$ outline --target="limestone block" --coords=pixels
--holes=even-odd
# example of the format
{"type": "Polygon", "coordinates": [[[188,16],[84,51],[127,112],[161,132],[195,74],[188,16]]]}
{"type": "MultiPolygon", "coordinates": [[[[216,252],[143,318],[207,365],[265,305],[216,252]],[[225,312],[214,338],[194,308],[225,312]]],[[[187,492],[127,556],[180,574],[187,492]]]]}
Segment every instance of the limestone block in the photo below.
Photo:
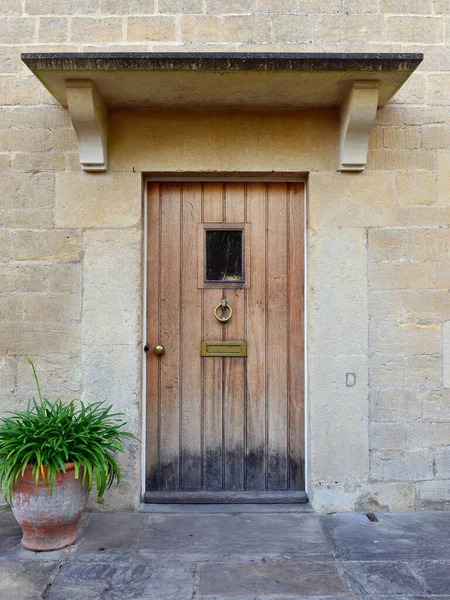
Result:
{"type": "Polygon", "coordinates": [[[38,36],[38,42],[62,42],[66,41],[68,34],[68,19],[64,17],[44,17],[39,19],[38,36]]]}
{"type": "Polygon", "coordinates": [[[436,207],[415,206],[413,207],[399,207],[396,212],[397,225],[404,226],[450,226],[450,207],[444,207],[440,208],[436,207]]]}
{"type": "Polygon", "coordinates": [[[50,295],[28,295],[25,297],[24,312],[25,321],[48,322],[66,322],[80,319],[81,315],[81,294],[50,295]]]}
{"type": "MultiPolygon", "coordinates": [[[[450,107],[440,106],[426,106],[419,106],[421,107],[409,106],[402,107],[402,123],[407,126],[426,125],[444,123],[450,120],[450,107]]],[[[431,48],[427,47],[427,53],[431,48]]]]}
{"type": "MultiPolygon", "coordinates": [[[[34,105],[39,103],[41,94],[40,85],[38,81],[34,81],[31,77],[16,77],[12,78],[8,77],[0,82],[0,102],[2,106],[29,105],[34,105]]],[[[11,149],[11,140],[21,139],[19,132],[7,131],[3,131],[0,141],[3,148],[11,149]]],[[[31,136],[30,143],[34,141],[33,136],[31,136]]],[[[26,149],[26,145],[23,144],[21,148],[26,149]]],[[[49,137],[49,131],[46,136],[49,137]]]]}
{"type": "Polygon", "coordinates": [[[81,264],[73,262],[74,263],[62,264],[55,263],[48,266],[48,281],[47,290],[51,292],[79,292],[81,289],[81,264]]]}
{"type": "Polygon", "coordinates": [[[405,14],[407,15],[414,14],[428,15],[432,13],[432,0],[424,0],[417,3],[410,0],[381,0],[381,11],[384,13],[405,14]]]}
{"type": "Polygon", "coordinates": [[[232,172],[237,171],[260,172],[306,172],[318,169],[332,170],[336,168],[338,133],[337,112],[333,109],[284,110],[280,111],[267,109],[257,110],[166,110],[150,111],[145,109],[136,111],[113,110],[110,114],[110,132],[109,147],[110,169],[114,171],[172,172],[179,174],[185,172],[232,172]]]}
{"type": "Polygon", "coordinates": [[[0,260],[1,262],[5,262],[9,260],[10,256],[10,255],[9,232],[2,230],[0,230],[0,260]]]}
{"type": "MultiPolygon", "coordinates": [[[[52,152],[20,152],[14,153],[12,160],[12,170],[16,171],[33,172],[56,171],[61,171],[66,169],[67,161],[67,157],[65,153],[57,151],[52,152]]],[[[79,163],[79,156],[77,152],[78,165],[79,163]]]]}
{"type": "Polygon", "coordinates": [[[256,9],[256,0],[228,0],[225,5],[222,0],[207,0],[206,5],[206,13],[220,14],[249,13],[254,13],[256,9]]]}
{"type": "Polygon", "coordinates": [[[182,15],[180,19],[181,37],[185,42],[206,42],[216,40],[220,33],[222,22],[221,18],[209,15],[182,15]]]}
{"type": "Polygon", "coordinates": [[[422,418],[436,422],[443,422],[450,423],[450,389],[441,389],[426,392],[423,396],[422,407],[422,418]]]}
{"type": "Polygon", "coordinates": [[[0,322],[0,353],[7,355],[17,355],[44,356],[51,354],[65,354],[69,352],[76,353],[80,350],[81,332],[81,325],[74,323],[35,323],[29,322],[25,323],[17,322],[4,323],[0,322]]]}
{"type": "Polygon", "coordinates": [[[317,32],[317,38],[310,38],[327,42],[340,43],[344,40],[348,42],[376,42],[380,40],[383,35],[384,29],[384,21],[381,15],[369,14],[361,14],[345,15],[341,14],[339,15],[324,15],[318,23],[317,32]]]}
{"type": "Polygon", "coordinates": [[[409,42],[414,42],[428,44],[435,44],[444,42],[445,30],[445,25],[443,20],[429,17],[420,16],[393,16],[387,17],[386,26],[387,37],[388,41],[409,42]]]}
{"type": "Polygon", "coordinates": [[[386,386],[407,387],[414,387],[419,386],[424,388],[433,389],[440,387],[442,379],[442,358],[434,356],[411,356],[403,357],[395,355],[375,355],[370,360],[370,371],[371,385],[378,387],[386,386]]]}
{"type": "Polygon", "coordinates": [[[399,90],[392,100],[393,103],[400,104],[426,104],[426,93],[427,87],[426,76],[415,72],[405,83],[399,90]]]}
{"type": "Polygon", "coordinates": [[[444,324],[443,331],[443,373],[444,387],[450,388],[450,321],[448,321],[444,324]]]}
{"type": "MultiPolygon", "coordinates": [[[[11,152],[17,152],[36,151],[41,152],[53,150],[52,137],[52,133],[46,129],[32,129],[28,130],[22,129],[10,129],[2,131],[1,144],[4,149],[11,152]]],[[[21,103],[21,99],[17,98],[14,103],[21,103]]],[[[36,97],[35,101],[37,104],[38,100],[36,97]]],[[[0,100],[1,98],[1,89],[0,91],[0,100]]]]}
{"type": "Polygon", "coordinates": [[[436,288],[450,290],[450,263],[439,263],[435,265],[436,284],[436,288]]]}
{"type": "Polygon", "coordinates": [[[450,228],[425,228],[423,229],[410,229],[408,237],[408,252],[410,260],[429,260],[433,261],[450,260],[450,228]]]}
{"type": "Polygon", "coordinates": [[[0,19],[0,44],[21,44],[25,41],[30,42],[34,41],[35,20],[34,18],[20,17],[4,17],[0,19]]]}
{"type": "Polygon", "coordinates": [[[366,171],[362,173],[339,173],[315,172],[311,173],[308,181],[309,199],[309,227],[358,227],[381,226],[388,227],[394,225],[395,211],[394,179],[393,174],[366,171]]]}
{"type": "Polygon", "coordinates": [[[137,344],[140,339],[140,321],[142,297],[141,290],[141,232],[131,229],[129,230],[90,230],[85,233],[85,257],[83,267],[84,294],[83,299],[83,343],[98,347],[107,344],[137,344]]]}
{"type": "Polygon", "coordinates": [[[404,109],[405,108],[389,104],[382,107],[378,108],[376,118],[374,122],[374,126],[379,126],[383,125],[392,126],[404,126],[404,109]]]}
{"type": "Polygon", "coordinates": [[[92,347],[84,345],[82,351],[83,382],[81,399],[86,402],[104,401],[113,405],[115,410],[125,413],[127,424],[127,430],[132,432],[136,435],[140,435],[141,369],[141,354],[135,345],[126,345],[118,344],[92,347]]]}
{"type": "Polygon", "coordinates": [[[436,199],[436,194],[435,175],[431,172],[407,172],[399,172],[397,176],[398,202],[401,205],[430,205],[435,203],[436,199]]]}
{"type": "Polygon", "coordinates": [[[375,388],[370,390],[369,416],[372,421],[386,421],[407,422],[419,419],[421,415],[421,398],[419,392],[414,390],[392,389],[379,389],[375,388]]]}
{"type": "MultiPolygon", "coordinates": [[[[80,357],[76,355],[64,354],[62,355],[40,356],[32,357],[40,382],[42,392],[44,397],[48,397],[51,400],[55,400],[60,397],[65,401],[69,401],[73,399],[79,398],[82,385],[82,371],[80,363],[80,357]]],[[[36,387],[31,367],[27,360],[20,356],[17,360],[17,392],[23,399],[27,399],[34,395],[36,398],[37,394],[36,387]]],[[[72,349],[67,347],[66,352],[72,349]]]]}
{"type": "Polygon", "coordinates": [[[57,173],[56,178],[55,222],[57,227],[126,227],[138,225],[141,219],[142,204],[141,195],[141,174],[127,173],[79,173],[57,173]]]}
{"type": "Polygon", "coordinates": [[[94,17],[75,17],[71,19],[71,27],[70,42],[91,42],[95,40],[98,42],[112,42],[122,40],[123,32],[123,19],[118,17],[92,18],[94,17]]]}
{"type": "Polygon", "coordinates": [[[49,265],[9,264],[0,265],[0,277],[2,292],[38,292],[45,291],[48,286],[48,279],[50,270],[49,265]]]}
{"type": "Polygon", "coordinates": [[[22,13],[22,8],[21,4],[16,1],[18,0],[4,0],[2,1],[1,12],[2,16],[5,15],[21,15],[22,13]]]}
{"type": "Polygon", "coordinates": [[[309,301],[311,318],[309,322],[309,347],[311,355],[356,354],[364,354],[367,349],[367,284],[366,275],[367,263],[366,234],[364,229],[344,229],[322,228],[309,231],[309,259],[314,268],[309,271],[309,301]]]}
{"type": "Polygon", "coordinates": [[[203,13],[203,0],[158,0],[158,11],[161,13],[166,13],[178,15],[188,13],[203,13]]]}
{"type": "Polygon", "coordinates": [[[417,496],[417,508],[424,511],[443,510],[450,510],[450,479],[445,480],[427,481],[418,483],[416,486],[417,496]]]}
{"type": "MultiPolygon", "coordinates": [[[[17,53],[13,47],[3,46],[0,49],[0,73],[5,74],[15,73],[19,72],[22,68],[23,64],[20,59],[20,55],[17,53]]],[[[15,0],[11,0],[17,5],[18,6],[15,0]]]]}
{"type": "Polygon", "coordinates": [[[400,262],[398,263],[371,263],[369,271],[369,283],[371,287],[378,289],[425,289],[434,287],[434,274],[432,263],[412,263],[400,262]]]}
{"type": "MultiPolygon", "coordinates": [[[[341,12],[341,5],[339,0],[329,0],[325,3],[320,0],[300,0],[298,12],[305,14],[320,13],[335,14],[341,12]]],[[[288,11],[284,10],[281,12],[285,13],[288,11]]]]}
{"type": "Polygon", "coordinates": [[[238,42],[244,39],[248,42],[264,41],[270,38],[271,22],[267,17],[259,15],[235,15],[224,17],[222,28],[222,40],[229,42],[238,42]]]}
{"type": "Polygon", "coordinates": [[[450,206],[450,152],[438,152],[437,157],[437,182],[438,204],[442,206],[450,206]]]}
{"type": "Polygon", "coordinates": [[[450,84],[450,75],[447,73],[440,73],[438,74],[430,74],[428,77],[428,103],[432,105],[444,105],[448,106],[450,103],[450,92],[449,88],[450,84]]]}
{"type": "Polygon", "coordinates": [[[405,355],[415,355],[440,354],[441,350],[441,340],[442,332],[440,323],[429,322],[425,323],[419,322],[405,322],[393,320],[388,321],[372,320],[370,323],[369,335],[371,352],[375,353],[405,355]]]}
{"type": "Polygon", "coordinates": [[[395,451],[390,451],[372,452],[371,457],[371,478],[375,481],[413,481],[431,479],[433,478],[433,452],[424,448],[423,450],[403,452],[395,451]]]}
{"type": "Polygon", "coordinates": [[[449,443],[449,428],[448,423],[442,422],[432,423],[434,422],[420,422],[409,423],[405,431],[406,434],[405,445],[406,450],[418,450],[433,447],[438,447],[449,443]]]}
{"type": "Polygon", "coordinates": [[[435,14],[443,14],[447,16],[450,11],[450,7],[449,0],[433,0],[433,7],[435,14]]]}
{"type": "Polygon", "coordinates": [[[42,0],[26,0],[25,5],[25,13],[38,15],[45,14],[56,14],[69,15],[78,13],[83,14],[95,13],[98,9],[99,4],[99,0],[47,0],[43,5],[42,0]]]}
{"type": "Polygon", "coordinates": [[[405,257],[406,247],[406,230],[398,229],[384,229],[370,228],[368,231],[368,248],[369,258],[371,261],[392,260],[400,260],[405,257]]]}
{"type": "Polygon", "coordinates": [[[403,297],[405,313],[405,318],[430,320],[435,319],[439,320],[446,319],[450,319],[450,304],[448,300],[448,292],[439,290],[431,290],[429,291],[409,291],[405,292],[403,297]]]}
{"type": "Polygon", "coordinates": [[[127,37],[127,41],[147,41],[151,42],[166,41],[175,41],[176,37],[176,24],[175,17],[171,16],[151,16],[149,17],[132,17],[128,18],[127,37]]]}
{"type": "Polygon", "coordinates": [[[5,107],[0,113],[0,123],[3,128],[13,127],[17,129],[26,129],[67,128],[71,126],[70,119],[66,110],[59,106],[15,106],[14,108],[10,107],[5,107]]]}
{"type": "Polygon", "coordinates": [[[294,13],[298,12],[298,0],[257,0],[256,12],[260,13],[279,14],[294,13]]]}
{"type": "Polygon", "coordinates": [[[155,11],[155,0],[100,0],[100,12],[105,15],[126,15],[126,16],[134,14],[153,14],[155,11]]]}
{"type": "Polygon", "coordinates": [[[12,235],[12,254],[14,260],[79,260],[81,251],[82,238],[79,232],[52,229],[45,231],[15,231],[12,235]]]}
{"type": "Polygon", "coordinates": [[[0,358],[0,392],[2,394],[11,392],[14,390],[16,381],[16,358],[11,356],[4,356],[0,358]]]}
{"type": "Polygon", "coordinates": [[[403,423],[374,422],[369,424],[369,443],[371,451],[384,450],[404,450],[406,443],[406,430],[405,428],[410,426],[403,423]]]}
{"type": "MultiPolygon", "coordinates": [[[[407,128],[393,127],[382,128],[382,147],[389,149],[415,149],[420,147],[421,143],[419,128],[409,127],[407,128]]],[[[423,83],[420,87],[423,89],[423,83]]]]}
{"type": "Polygon", "coordinates": [[[447,124],[443,125],[439,124],[440,125],[431,125],[422,128],[422,144],[424,148],[429,149],[448,149],[450,142],[450,128],[447,124]]]}
{"type": "Polygon", "coordinates": [[[5,153],[6,154],[0,154],[0,171],[8,171],[10,167],[11,161],[11,160],[9,155],[5,153]]]}
{"type": "Polygon", "coordinates": [[[450,479],[450,446],[439,448],[436,451],[436,477],[442,479],[450,479]]]}
{"type": "Polygon", "coordinates": [[[54,222],[53,211],[49,210],[29,210],[25,211],[21,210],[12,210],[5,213],[3,222],[5,228],[26,229],[48,229],[54,227],[54,222]]]}
{"type": "Polygon", "coordinates": [[[367,478],[369,457],[368,452],[368,424],[367,381],[367,359],[363,356],[342,356],[311,357],[309,361],[310,429],[310,478],[313,488],[320,481],[353,484],[367,478]],[[346,376],[348,372],[356,374],[356,384],[352,387],[346,387],[346,376]],[[345,430],[345,444],[342,443],[342,434],[345,430]]]}
{"type": "Polygon", "coordinates": [[[54,204],[54,175],[50,173],[41,174],[39,173],[12,173],[3,173],[0,179],[0,195],[3,209],[41,209],[52,208],[54,204]]]}
{"type": "Polygon", "coordinates": [[[23,298],[21,294],[8,294],[2,293],[0,296],[0,320],[8,321],[21,320],[23,312],[23,298]]]}
{"type": "Polygon", "coordinates": [[[318,485],[310,490],[309,495],[310,501],[315,512],[321,513],[338,512],[375,512],[398,511],[409,511],[414,510],[415,498],[415,485],[402,482],[371,482],[362,482],[353,490],[347,490],[344,485],[331,483],[318,485]]]}
{"type": "Polygon", "coordinates": [[[398,150],[376,149],[374,150],[369,150],[368,155],[367,169],[378,170],[407,170],[405,171],[419,169],[434,170],[434,153],[427,150],[398,150]]]}

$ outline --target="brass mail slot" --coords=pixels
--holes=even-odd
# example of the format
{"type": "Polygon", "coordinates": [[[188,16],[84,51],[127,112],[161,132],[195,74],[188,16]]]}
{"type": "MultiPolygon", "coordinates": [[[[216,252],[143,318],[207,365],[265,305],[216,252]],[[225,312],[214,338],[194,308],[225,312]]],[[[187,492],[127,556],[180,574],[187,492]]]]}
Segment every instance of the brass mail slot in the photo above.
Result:
{"type": "Polygon", "coordinates": [[[201,356],[208,357],[247,357],[247,343],[240,341],[202,341],[201,356]]]}

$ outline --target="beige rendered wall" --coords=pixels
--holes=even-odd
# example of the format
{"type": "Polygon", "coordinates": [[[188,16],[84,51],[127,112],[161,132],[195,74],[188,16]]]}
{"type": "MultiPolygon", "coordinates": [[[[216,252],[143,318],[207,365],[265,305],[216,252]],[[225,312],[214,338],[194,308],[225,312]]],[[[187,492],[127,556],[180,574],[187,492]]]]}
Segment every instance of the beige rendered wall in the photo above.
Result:
{"type": "MultiPolygon", "coordinates": [[[[141,403],[142,171],[291,171],[308,173],[308,209],[309,481],[312,504],[318,510],[408,510],[450,507],[450,65],[448,0],[227,0],[4,0],[0,7],[0,247],[0,410],[22,408],[34,389],[25,355],[34,357],[47,395],[109,400],[128,414],[131,430],[139,432],[141,403]],[[80,173],[76,139],[68,117],[20,62],[20,51],[93,51],[97,50],[176,51],[425,52],[425,60],[391,104],[380,110],[371,137],[368,168],[363,174],[337,173],[338,114],[333,111],[133,111],[111,112],[110,168],[107,174],[80,173]],[[346,387],[346,373],[357,376],[354,387],[346,387]]],[[[137,507],[140,489],[140,449],[133,446],[123,461],[124,483],[106,497],[103,511],[137,507]]]]}

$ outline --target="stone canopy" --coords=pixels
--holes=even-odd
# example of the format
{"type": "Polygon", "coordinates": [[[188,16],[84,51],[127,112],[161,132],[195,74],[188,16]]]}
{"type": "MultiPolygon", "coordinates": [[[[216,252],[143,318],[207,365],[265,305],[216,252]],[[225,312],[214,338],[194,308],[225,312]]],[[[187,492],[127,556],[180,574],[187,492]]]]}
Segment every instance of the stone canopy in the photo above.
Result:
{"type": "Polygon", "coordinates": [[[365,168],[370,130],[378,108],[388,102],[408,79],[423,59],[423,54],[401,53],[390,54],[284,53],[28,53],[22,55],[22,60],[62,106],[68,108],[78,139],[81,165],[84,171],[107,171],[108,108],[175,108],[184,107],[207,108],[286,108],[335,107],[340,109],[340,151],[338,169],[342,171],[361,171],[365,168]]]}

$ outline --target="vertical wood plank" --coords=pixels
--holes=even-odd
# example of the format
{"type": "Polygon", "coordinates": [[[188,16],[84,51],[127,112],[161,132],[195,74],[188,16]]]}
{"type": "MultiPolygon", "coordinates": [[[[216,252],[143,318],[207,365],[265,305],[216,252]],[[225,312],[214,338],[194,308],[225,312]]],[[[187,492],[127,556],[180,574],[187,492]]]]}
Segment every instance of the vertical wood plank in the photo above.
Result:
{"type": "MultiPolygon", "coordinates": [[[[205,490],[223,490],[223,358],[202,358],[203,370],[203,484],[205,490]]],[[[203,340],[223,339],[222,325],[215,318],[213,312],[222,297],[222,289],[202,289],[203,299],[203,312],[202,316],[203,324],[203,340]]],[[[223,202],[223,183],[203,183],[203,222],[223,222],[224,207],[223,202]]]]}
{"type": "Polygon", "coordinates": [[[289,248],[289,269],[288,273],[289,285],[289,361],[288,365],[289,381],[289,490],[305,490],[304,465],[304,449],[305,445],[304,428],[304,184],[300,182],[289,184],[289,228],[288,232],[289,248]]]}
{"type": "MultiPolygon", "coordinates": [[[[244,466],[245,442],[245,378],[246,374],[245,359],[239,358],[223,358],[224,376],[224,392],[223,396],[224,408],[223,412],[224,418],[224,485],[226,490],[243,490],[245,485],[244,466]]],[[[244,289],[229,289],[225,291],[230,305],[233,309],[233,315],[230,321],[223,325],[226,339],[231,340],[245,340],[245,320],[244,289]]],[[[241,183],[227,183],[225,187],[225,220],[228,224],[245,222],[245,185],[241,183]]]]}
{"type": "MultiPolygon", "coordinates": [[[[159,277],[160,255],[160,201],[159,182],[149,182],[147,190],[147,313],[147,338],[146,343],[151,347],[159,341],[159,277]]],[[[147,397],[146,416],[146,434],[147,438],[146,451],[146,486],[148,490],[158,491],[159,471],[159,380],[160,362],[157,356],[151,351],[146,354],[146,393],[147,397]]]]}
{"type": "Polygon", "coordinates": [[[269,490],[287,490],[287,465],[288,400],[287,371],[288,347],[287,342],[288,312],[287,281],[287,208],[286,204],[287,192],[287,183],[269,183],[268,187],[267,268],[267,358],[267,402],[268,464],[267,485],[269,490]]]}
{"type": "Polygon", "coordinates": [[[198,239],[197,232],[198,225],[201,221],[201,183],[183,183],[181,217],[182,221],[181,258],[182,263],[181,276],[181,323],[180,327],[181,393],[181,489],[186,491],[201,490],[202,434],[201,430],[202,416],[201,391],[201,360],[200,351],[202,327],[201,304],[201,292],[197,284],[198,257],[197,252],[198,239]]]}
{"type": "Polygon", "coordinates": [[[251,286],[247,291],[247,328],[248,356],[246,360],[247,366],[247,417],[246,430],[247,434],[246,465],[246,485],[248,490],[265,490],[266,454],[266,358],[265,349],[266,339],[265,332],[266,310],[266,282],[265,278],[266,264],[266,183],[248,183],[247,188],[247,220],[250,224],[250,238],[251,286]]]}
{"type": "Polygon", "coordinates": [[[166,491],[179,489],[180,413],[180,292],[180,280],[181,276],[180,265],[180,210],[181,184],[175,183],[162,183],[161,188],[161,256],[162,266],[160,278],[161,343],[165,346],[165,352],[159,359],[161,363],[161,390],[160,457],[160,489],[166,491]]]}

